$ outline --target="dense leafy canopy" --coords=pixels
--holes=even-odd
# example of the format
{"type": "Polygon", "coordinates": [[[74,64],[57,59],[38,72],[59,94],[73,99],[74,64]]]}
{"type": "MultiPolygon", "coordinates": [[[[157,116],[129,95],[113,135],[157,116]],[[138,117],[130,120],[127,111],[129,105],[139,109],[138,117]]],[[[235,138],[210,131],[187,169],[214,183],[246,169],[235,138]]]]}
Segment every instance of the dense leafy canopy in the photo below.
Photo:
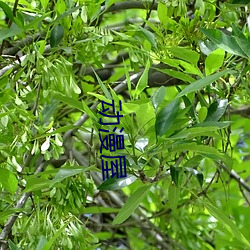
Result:
{"type": "Polygon", "coordinates": [[[83,0],[40,0],[9,0],[0,2],[0,108],[0,190],[0,249],[35,249],[39,250],[62,249],[250,249],[250,214],[249,155],[250,139],[249,74],[250,40],[249,36],[250,22],[248,1],[184,0],[155,1],[83,0]],[[115,152],[104,151],[110,156],[121,155],[126,157],[127,177],[102,180],[99,129],[114,130],[111,125],[99,125],[101,101],[112,102],[118,107],[121,99],[122,108],[119,128],[124,127],[125,149],[115,152]]]}

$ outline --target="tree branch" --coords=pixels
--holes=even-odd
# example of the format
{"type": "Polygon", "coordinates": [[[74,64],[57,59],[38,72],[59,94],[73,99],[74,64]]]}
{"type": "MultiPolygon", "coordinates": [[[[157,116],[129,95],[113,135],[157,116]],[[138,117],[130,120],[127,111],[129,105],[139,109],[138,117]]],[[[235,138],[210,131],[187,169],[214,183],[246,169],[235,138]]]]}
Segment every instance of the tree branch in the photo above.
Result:
{"type": "Polygon", "coordinates": [[[3,55],[15,55],[18,51],[22,49],[26,46],[30,45],[35,41],[39,40],[40,38],[44,37],[45,33],[46,32],[40,32],[38,33],[37,33],[32,36],[28,36],[24,39],[13,44],[13,47],[7,48],[3,50],[3,55]]]}
{"type": "Polygon", "coordinates": [[[104,5],[102,8],[103,13],[114,12],[122,11],[128,9],[148,9],[150,5],[152,10],[157,10],[157,3],[147,2],[143,3],[138,1],[139,2],[133,1],[130,1],[126,2],[122,2],[116,3],[111,6],[107,9],[106,10],[104,5]]]}
{"type": "Polygon", "coordinates": [[[224,163],[220,163],[222,164],[219,164],[219,167],[226,171],[230,176],[230,177],[238,182],[240,186],[242,186],[246,191],[250,192],[250,187],[237,173],[233,170],[229,170],[224,163]]]}
{"type": "MultiPolygon", "coordinates": [[[[9,218],[5,224],[0,235],[0,243],[8,236],[11,231],[12,228],[18,216],[17,214],[13,214],[13,215],[9,217],[9,218]]],[[[31,194],[31,192],[27,192],[26,194],[25,192],[17,202],[14,208],[17,209],[19,209],[23,207],[31,194]]],[[[39,165],[35,172],[35,174],[37,174],[44,171],[44,170],[49,163],[47,162],[43,162],[43,163],[39,165]]]]}

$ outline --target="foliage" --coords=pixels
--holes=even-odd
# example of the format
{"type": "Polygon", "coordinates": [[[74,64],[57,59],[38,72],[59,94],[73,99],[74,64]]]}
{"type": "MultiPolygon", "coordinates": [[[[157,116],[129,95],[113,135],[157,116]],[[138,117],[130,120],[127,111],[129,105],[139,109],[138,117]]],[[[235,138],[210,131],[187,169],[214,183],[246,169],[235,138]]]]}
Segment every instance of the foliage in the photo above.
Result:
{"type": "Polygon", "coordinates": [[[1,225],[0,240],[1,249],[211,249],[250,249],[249,215],[250,193],[249,178],[249,136],[250,118],[249,95],[249,50],[250,46],[248,1],[205,1],[201,0],[137,1],[98,0],[92,1],[62,0],[54,1],[17,0],[0,2],[0,87],[0,130],[1,134],[0,151],[0,221],[1,225]],[[100,145],[98,131],[101,127],[112,131],[112,127],[99,124],[101,106],[100,101],[112,101],[117,105],[122,100],[122,115],[120,127],[124,127],[125,149],[118,152],[104,152],[111,155],[126,155],[127,177],[123,179],[113,178],[103,181],[101,176],[100,145]]]}

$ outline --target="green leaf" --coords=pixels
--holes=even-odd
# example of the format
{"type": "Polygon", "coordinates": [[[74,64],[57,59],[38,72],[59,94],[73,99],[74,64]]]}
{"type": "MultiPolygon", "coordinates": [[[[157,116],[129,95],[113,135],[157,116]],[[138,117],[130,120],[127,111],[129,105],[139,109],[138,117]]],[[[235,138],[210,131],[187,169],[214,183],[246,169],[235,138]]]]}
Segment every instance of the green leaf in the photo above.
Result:
{"type": "Polygon", "coordinates": [[[179,58],[191,63],[192,65],[196,66],[199,60],[200,54],[197,52],[189,49],[178,47],[173,47],[168,49],[175,57],[179,58]]]}
{"type": "Polygon", "coordinates": [[[20,248],[16,245],[10,240],[8,241],[10,249],[11,250],[23,250],[20,248]]]}
{"type": "Polygon", "coordinates": [[[235,37],[236,40],[238,44],[245,54],[249,57],[250,57],[250,43],[244,36],[244,39],[243,39],[239,37],[235,37]]]}
{"type": "Polygon", "coordinates": [[[220,48],[232,54],[238,55],[242,57],[246,57],[246,55],[237,42],[236,38],[235,37],[224,34],[222,31],[215,29],[208,29],[200,28],[201,32],[202,32],[213,42],[220,48]]]}
{"type": "Polygon", "coordinates": [[[168,203],[170,208],[174,211],[177,209],[178,202],[180,197],[180,189],[174,184],[176,183],[171,182],[168,190],[168,203]]]}
{"type": "Polygon", "coordinates": [[[2,8],[6,16],[12,21],[14,21],[14,17],[13,13],[11,9],[7,4],[2,1],[0,1],[0,8],[2,8]]]}
{"type": "Polygon", "coordinates": [[[196,155],[194,156],[185,162],[184,166],[186,169],[186,167],[190,168],[196,166],[198,166],[200,163],[204,158],[202,155],[196,155]]]}
{"type": "Polygon", "coordinates": [[[71,177],[69,176],[73,176],[86,171],[86,168],[81,167],[77,166],[77,167],[70,166],[66,166],[66,167],[60,169],[54,178],[51,183],[51,186],[55,184],[56,183],[60,182],[66,178],[71,177]]]}
{"type": "Polygon", "coordinates": [[[219,152],[216,148],[205,145],[198,145],[194,142],[190,143],[188,143],[176,144],[172,147],[170,152],[172,153],[179,152],[185,150],[196,152],[215,161],[222,161],[229,167],[227,168],[231,168],[232,164],[232,159],[228,156],[225,154],[219,152]]]}
{"type": "Polygon", "coordinates": [[[43,8],[46,9],[49,2],[49,0],[42,0],[40,1],[43,8]]]}
{"type": "Polygon", "coordinates": [[[55,232],[53,236],[45,245],[42,250],[47,250],[51,249],[52,246],[54,242],[65,229],[68,225],[70,223],[68,222],[66,223],[67,222],[63,222],[65,223],[61,228],[55,232]]]}
{"type": "Polygon", "coordinates": [[[220,72],[219,72],[201,79],[194,82],[189,85],[177,95],[177,98],[187,94],[193,92],[197,91],[203,88],[217,80],[224,75],[232,71],[228,70],[224,70],[220,72]]]}
{"type": "Polygon", "coordinates": [[[220,222],[221,222],[226,229],[234,236],[239,240],[246,246],[249,248],[250,248],[250,243],[240,231],[233,221],[228,218],[223,212],[211,204],[200,199],[203,203],[210,214],[214,217],[220,222]]]}
{"type": "Polygon", "coordinates": [[[137,178],[136,177],[132,175],[129,175],[125,178],[110,178],[103,182],[98,188],[98,189],[103,191],[104,190],[117,190],[127,186],[134,182],[137,178]]]}
{"type": "Polygon", "coordinates": [[[205,61],[205,72],[207,76],[210,75],[220,69],[221,66],[223,65],[225,53],[224,50],[220,49],[218,49],[209,54],[205,61]]]}
{"type": "Polygon", "coordinates": [[[85,111],[81,102],[77,100],[61,94],[56,92],[54,92],[53,97],[58,100],[69,105],[70,106],[79,110],[83,112],[85,112],[85,111]]]}
{"type": "Polygon", "coordinates": [[[51,103],[47,104],[44,105],[44,108],[42,114],[42,124],[46,124],[50,119],[53,115],[55,111],[58,107],[59,103],[58,101],[52,100],[51,103]]]}
{"type": "Polygon", "coordinates": [[[96,206],[92,206],[90,207],[82,207],[82,209],[80,209],[81,214],[95,214],[112,213],[116,213],[120,211],[120,209],[118,208],[108,207],[96,206]]]}
{"type": "Polygon", "coordinates": [[[156,70],[166,74],[173,77],[190,83],[195,81],[195,79],[187,74],[182,72],[171,69],[163,69],[155,68],[156,70]]]}
{"type": "Polygon", "coordinates": [[[167,24],[168,18],[167,14],[168,10],[167,12],[167,8],[166,4],[160,1],[158,4],[157,11],[158,17],[161,23],[166,24],[167,24]]]}
{"type": "Polygon", "coordinates": [[[64,32],[64,27],[60,24],[59,24],[55,26],[54,27],[51,32],[50,41],[50,43],[51,47],[55,47],[60,43],[63,38],[64,32]]]}
{"type": "Polygon", "coordinates": [[[182,170],[179,168],[175,168],[177,167],[170,166],[170,172],[171,178],[173,182],[176,186],[178,186],[179,174],[179,172],[182,170]]]}
{"type": "Polygon", "coordinates": [[[174,122],[178,113],[179,108],[179,104],[178,99],[173,100],[173,101],[160,111],[156,117],[155,127],[156,135],[157,136],[161,136],[165,134],[167,132],[174,122]]]}
{"type": "Polygon", "coordinates": [[[153,106],[156,112],[158,108],[164,99],[166,92],[166,87],[162,86],[159,88],[158,88],[154,95],[153,95],[151,99],[153,106]]]}
{"type": "Polygon", "coordinates": [[[202,53],[206,55],[209,55],[210,53],[218,48],[218,46],[208,39],[207,39],[203,41],[199,40],[199,46],[202,53]]]}
{"type": "MultiPolygon", "coordinates": [[[[186,108],[189,110],[187,111],[190,117],[194,120],[196,120],[196,116],[194,110],[194,108],[191,102],[187,96],[182,96],[183,102],[184,100],[185,108],[186,108]]],[[[181,92],[181,88],[180,90],[179,86],[176,86],[178,90],[178,92],[181,92]]]]}
{"type": "Polygon", "coordinates": [[[0,222],[3,223],[4,223],[6,219],[8,219],[9,216],[15,213],[22,212],[25,210],[22,208],[16,209],[7,207],[5,211],[1,211],[0,214],[0,222]]]}
{"type": "Polygon", "coordinates": [[[37,176],[26,177],[26,187],[24,191],[25,192],[38,191],[43,190],[49,188],[51,184],[51,180],[46,179],[41,177],[38,178],[37,176]]]}
{"type": "Polygon", "coordinates": [[[221,99],[223,100],[216,101],[209,106],[208,111],[207,118],[206,116],[205,122],[210,121],[219,121],[220,119],[224,114],[226,110],[228,104],[228,100],[226,99],[221,99]]]}
{"type": "Polygon", "coordinates": [[[43,248],[46,244],[48,242],[45,236],[43,235],[41,235],[37,246],[36,249],[37,250],[43,250],[43,248]]]}
{"type": "Polygon", "coordinates": [[[199,183],[201,187],[202,187],[204,179],[204,177],[202,173],[193,168],[186,167],[185,169],[193,175],[195,176],[199,183]]]}
{"type": "Polygon", "coordinates": [[[207,115],[208,109],[204,106],[202,106],[198,112],[198,117],[200,122],[203,122],[205,119],[207,115]]]}
{"type": "Polygon", "coordinates": [[[188,73],[200,76],[201,77],[203,77],[203,75],[197,66],[193,66],[193,65],[187,62],[180,60],[179,59],[179,64],[183,69],[184,67],[184,72],[187,73],[188,73]]]}
{"type": "Polygon", "coordinates": [[[59,21],[63,19],[69,15],[70,15],[75,12],[79,10],[79,9],[83,7],[83,5],[81,4],[68,10],[63,13],[57,17],[55,21],[54,20],[53,25],[54,23],[58,23],[59,21]]]}
{"type": "Polygon", "coordinates": [[[236,25],[237,24],[232,23],[232,35],[235,37],[240,38],[245,41],[248,42],[247,38],[246,37],[242,32],[236,25]]]}
{"type": "Polygon", "coordinates": [[[142,91],[147,87],[148,81],[148,73],[150,65],[150,61],[148,60],[146,64],[146,66],[143,73],[142,74],[138,82],[135,90],[134,97],[137,98],[142,91]]]}
{"type": "Polygon", "coordinates": [[[95,71],[94,71],[96,78],[102,89],[107,99],[112,100],[113,99],[110,93],[106,87],[103,83],[102,81],[96,73],[95,71]]]}
{"type": "Polygon", "coordinates": [[[12,194],[14,194],[16,191],[18,187],[18,181],[14,173],[13,173],[7,169],[3,168],[0,168],[0,182],[4,188],[5,189],[12,194]]]}
{"type": "Polygon", "coordinates": [[[198,123],[192,126],[195,127],[217,127],[217,129],[220,129],[225,128],[232,124],[232,122],[230,121],[216,122],[218,121],[203,121],[205,122],[198,123]]]}
{"type": "Polygon", "coordinates": [[[220,128],[216,127],[192,127],[187,129],[186,129],[176,134],[171,136],[170,139],[188,139],[193,138],[195,137],[204,135],[205,136],[207,132],[214,131],[220,128]]]}
{"type": "Polygon", "coordinates": [[[158,47],[157,46],[155,39],[155,35],[151,32],[150,31],[139,26],[140,30],[135,33],[138,35],[145,41],[145,40],[149,41],[152,47],[154,48],[158,47]]]}
{"type": "Polygon", "coordinates": [[[151,186],[152,185],[144,185],[136,190],[128,199],[117,215],[114,219],[112,223],[113,224],[120,224],[123,222],[131,215],[141,202],[148,192],[151,186]]]}
{"type": "Polygon", "coordinates": [[[15,25],[10,28],[4,29],[2,29],[0,31],[0,41],[2,41],[7,38],[14,36],[16,36],[23,32],[24,30],[19,28],[19,27],[15,25]]]}

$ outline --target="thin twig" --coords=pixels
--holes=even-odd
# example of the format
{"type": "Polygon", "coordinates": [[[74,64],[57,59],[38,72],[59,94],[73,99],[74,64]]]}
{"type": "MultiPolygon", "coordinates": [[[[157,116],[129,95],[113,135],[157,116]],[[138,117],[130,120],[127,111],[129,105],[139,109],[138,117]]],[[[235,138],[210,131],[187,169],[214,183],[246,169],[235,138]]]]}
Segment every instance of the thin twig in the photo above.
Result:
{"type": "MultiPolygon", "coordinates": [[[[19,0],[15,0],[15,1],[12,13],[13,13],[13,16],[15,16],[19,0]]],[[[6,42],[5,38],[2,42],[2,44],[0,48],[0,55],[2,55],[2,53],[6,43],[6,42]]],[[[12,24],[12,20],[9,19],[8,22],[8,28],[10,28],[12,24]]]]}
{"type": "Polygon", "coordinates": [[[141,26],[143,29],[145,27],[146,23],[146,21],[148,21],[150,17],[152,10],[153,6],[154,8],[155,0],[153,0],[150,7],[149,11],[147,13],[146,19],[141,26]]]}
{"type": "Polygon", "coordinates": [[[250,186],[237,174],[234,170],[230,170],[226,167],[224,163],[220,163],[222,164],[218,164],[220,168],[221,168],[227,172],[230,176],[230,177],[238,182],[240,186],[242,186],[246,191],[250,192],[250,186]]]}
{"type": "Polygon", "coordinates": [[[38,87],[37,92],[36,99],[33,109],[33,114],[36,115],[36,113],[38,105],[40,95],[41,85],[41,79],[39,83],[38,82],[38,87]]]}

